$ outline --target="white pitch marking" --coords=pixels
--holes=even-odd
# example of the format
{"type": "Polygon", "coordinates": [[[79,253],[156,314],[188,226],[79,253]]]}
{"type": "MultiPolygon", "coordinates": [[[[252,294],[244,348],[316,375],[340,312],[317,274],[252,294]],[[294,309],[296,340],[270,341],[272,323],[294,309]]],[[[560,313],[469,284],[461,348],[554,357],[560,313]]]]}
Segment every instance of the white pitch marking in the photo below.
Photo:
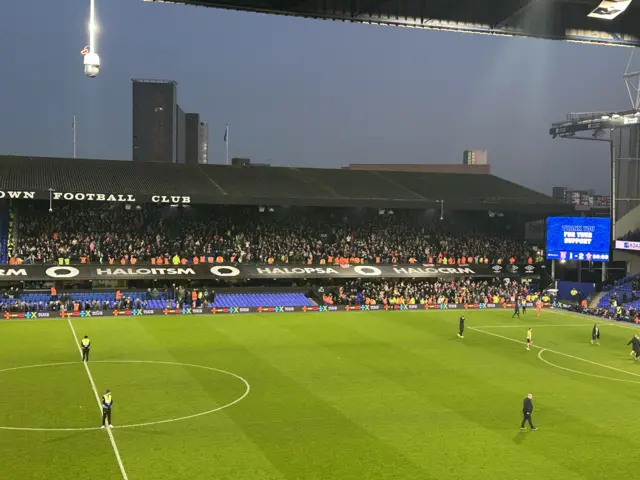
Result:
{"type": "Polygon", "coordinates": [[[601,325],[607,325],[616,326],[616,327],[638,331],[638,327],[633,324],[629,325],[622,324],[614,320],[601,317],[592,316],[588,316],[584,314],[559,311],[552,309],[548,309],[549,312],[557,315],[561,315],[577,319],[580,319],[585,321],[591,323],[591,319],[597,320],[593,323],[598,323],[601,325]]]}
{"type": "Polygon", "coordinates": [[[41,364],[25,366],[12,367],[8,368],[0,369],[0,373],[3,372],[20,370],[25,369],[37,368],[55,366],[59,366],[77,364],[77,362],[62,362],[58,363],[55,363],[41,364]]]}
{"type": "Polygon", "coordinates": [[[547,349],[541,349],[538,354],[538,358],[545,363],[553,367],[570,372],[592,377],[621,382],[629,383],[640,384],[640,381],[628,380],[609,377],[601,376],[603,375],[592,374],[560,366],[548,361],[542,357],[542,353],[547,349]]]}
{"type": "MultiPolygon", "coordinates": [[[[535,328],[548,327],[585,327],[585,324],[563,324],[541,325],[537,325],[534,323],[535,328]]],[[[521,325],[491,325],[489,326],[476,326],[473,328],[527,328],[521,325]]]]}
{"type": "MultiPolygon", "coordinates": [[[[229,407],[243,400],[250,392],[250,385],[247,380],[240,376],[231,372],[206,366],[173,362],[142,360],[98,360],[91,363],[130,363],[161,364],[182,366],[198,368],[220,372],[237,378],[243,382],[246,388],[242,396],[229,403],[210,410],[192,415],[172,419],[135,424],[118,425],[117,429],[140,427],[151,426],[159,424],[171,423],[195,418],[216,412],[229,407]]],[[[100,430],[100,427],[57,428],[14,427],[8,427],[0,426],[0,430],[29,431],[85,431],[100,430]]],[[[77,365],[77,362],[62,362],[55,363],[13,367],[0,369],[0,373],[10,371],[53,366],[77,365]]]]}
{"type": "MultiPolygon", "coordinates": [[[[533,347],[536,348],[549,351],[549,352],[564,356],[570,358],[588,363],[601,367],[616,371],[627,374],[635,376],[640,377],[640,374],[635,373],[625,370],[591,361],[586,359],[561,352],[539,346],[534,344],[533,347]]],[[[476,331],[499,338],[514,342],[523,345],[527,344],[522,341],[516,340],[512,338],[486,331],[481,330],[473,327],[469,327],[470,330],[476,331]]]]}
{"type": "Polygon", "coordinates": [[[250,392],[251,387],[247,380],[240,376],[231,372],[211,367],[203,366],[199,365],[174,362],[134,360],[124,360],[120,361],[94,361],[91,363],[122,363],[161,364],[182,366],[198,368],[224,373],[240,380],[245,384],[246,389],[242,396],[227,404],[211,410],[187,416],[172,419],[143,423],[122,425],[117,427],[118,429],[140,427],[171,423],[195,418],[213,413],[231,406],[243,400],[250,392]]]}
{"type": "MultiPolygon", "coordinates": [[[[113,434],[108,425],[106,430],[110,440],[123,480],[129,480],[122,460],[113,434]]],[[[102,414],[102,407],[98,391],[86,361],[82,361],[83,365],[87,374],[100,411],[102,414]]],[[[70,327],[81,358],[82,358],[82,351],[74,328],[70,318],[66,318],[70,327]]]]}

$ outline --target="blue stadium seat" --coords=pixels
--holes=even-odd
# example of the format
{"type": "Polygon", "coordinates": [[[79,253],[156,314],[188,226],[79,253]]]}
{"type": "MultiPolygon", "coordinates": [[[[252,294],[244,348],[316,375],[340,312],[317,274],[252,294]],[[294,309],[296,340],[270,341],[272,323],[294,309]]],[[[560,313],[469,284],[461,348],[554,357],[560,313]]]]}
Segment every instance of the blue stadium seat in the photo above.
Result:
{"type": "MultiPolygon", "coordinates": [[[[622,300],[625,293],[630,300],[633,290],[633,281],[637,279],[640,275],[640,274],[634,274],[616,282],[613,286],[598,302],[598,307],[608,309],[610,306],[610,301],[613,294],[617,294],[619,304],[622,305],[622,300]]],[[[633,307],[637,309],[640,305],[640,301],[628,302],[623,305],[626,309],[633,307]]]]}

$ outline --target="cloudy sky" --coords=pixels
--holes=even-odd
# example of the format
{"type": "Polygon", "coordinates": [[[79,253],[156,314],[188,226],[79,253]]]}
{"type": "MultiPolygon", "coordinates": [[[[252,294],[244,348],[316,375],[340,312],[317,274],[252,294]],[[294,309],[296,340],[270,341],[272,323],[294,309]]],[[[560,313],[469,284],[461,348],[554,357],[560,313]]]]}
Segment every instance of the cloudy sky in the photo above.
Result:
{"type": "Polygon", "coordinates": [[[340,167],[349,163],[460,163],[464,148],[487,149],[494,174],[548,193],[553,185],[595,189],[608,194],[608,144],[551,139],[547,133],[551,123],[564,118],[567,112],[625,109],[631,107],[622,77],[630,51],[625,49],[537,40],[479,36],[300,19],[125,0],[97,0],[100,25],[98,51],[102,60],[102,73],[95,81],[84,77],[80,51],[87,41],[88,0],[45,1],[22,0],[6,2],[0,16],[0,57],[2,68],[0,153],[39,156],[72,156],[72,114],[77,113],[78,157],[127,160],[131,158],[131,78],[171,79],[178,81],[178,102],[184,110],[200,112],[210,129],[210,162],[224,163],[224,124],[230,125],[230,154],[272,164],[306,167],[340,167]]]}

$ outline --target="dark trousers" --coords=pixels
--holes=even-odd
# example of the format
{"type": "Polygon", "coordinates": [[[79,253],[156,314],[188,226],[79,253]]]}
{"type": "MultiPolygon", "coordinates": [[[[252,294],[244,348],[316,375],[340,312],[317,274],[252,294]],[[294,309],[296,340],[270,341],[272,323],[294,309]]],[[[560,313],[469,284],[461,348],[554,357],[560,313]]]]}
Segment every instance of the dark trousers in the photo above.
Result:
{"type": "Polygon", "coordinates": [[[462,336],[464,331],[464,325],[460,325],[459,328],[459,335],[462,336]]]}
{"type": "Polygon", "coordinates": [[[525,428],[525,423],[528,422],[531,429],[533,429],[535,428],[533,424],[532,423],[531,417],[531,413],[523,412],[523,417],[521,425],[521,428],[525,428]]]}
{"type": "Polygon", "coordinates": [[[517,314],[518,318],[520,318],[520,312],[519,310],[515,310],[512,316],[513,319],[517,314]]]}
{"type": "Polygon", "coordinates": [[[103,407],[102,425],[105,425],[105,421],[107,421],[107,425],[111,425],[111,408],[106,409],[104,408],[103,407]]]}
{"type": "Polygon", "coordinates": [[[89,361],[89,353],[90,349],[86,348],[82,348],[82,361],[89,361]]]}

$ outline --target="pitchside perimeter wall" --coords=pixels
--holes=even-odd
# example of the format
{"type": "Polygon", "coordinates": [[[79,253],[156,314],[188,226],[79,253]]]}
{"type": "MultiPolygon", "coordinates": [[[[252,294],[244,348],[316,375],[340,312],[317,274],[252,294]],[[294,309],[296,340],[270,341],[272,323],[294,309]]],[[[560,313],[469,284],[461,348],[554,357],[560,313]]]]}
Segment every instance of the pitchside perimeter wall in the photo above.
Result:
{"type": "MultiPolygon", "coordinates": [[[[302,313],[343,311],[350,312],[373,311],[398,311],[443,310],[494,309],[502,309],[513,308],[514,304],[510,303],[498,304],[490,303],[486,304],[436,304],[374,305],[323,305],[311,307],[285,307],[275,306],[253,307],[205,308],[182,308],[115,310],[106,310],[71,312],[45,312],[29,313],[5,312],[0,319],[24,319],[82,317],[125,316],[176,316],[210,314],[275,313],[304,312],[302,313]]],[[[533,307],[533,303],[529,302],[526,307],[533,307]]],[[[545,304],[545,308],[552,305],[545,304]]],[[[566,305],[567,309],[571,305],[566,305]]]]}

